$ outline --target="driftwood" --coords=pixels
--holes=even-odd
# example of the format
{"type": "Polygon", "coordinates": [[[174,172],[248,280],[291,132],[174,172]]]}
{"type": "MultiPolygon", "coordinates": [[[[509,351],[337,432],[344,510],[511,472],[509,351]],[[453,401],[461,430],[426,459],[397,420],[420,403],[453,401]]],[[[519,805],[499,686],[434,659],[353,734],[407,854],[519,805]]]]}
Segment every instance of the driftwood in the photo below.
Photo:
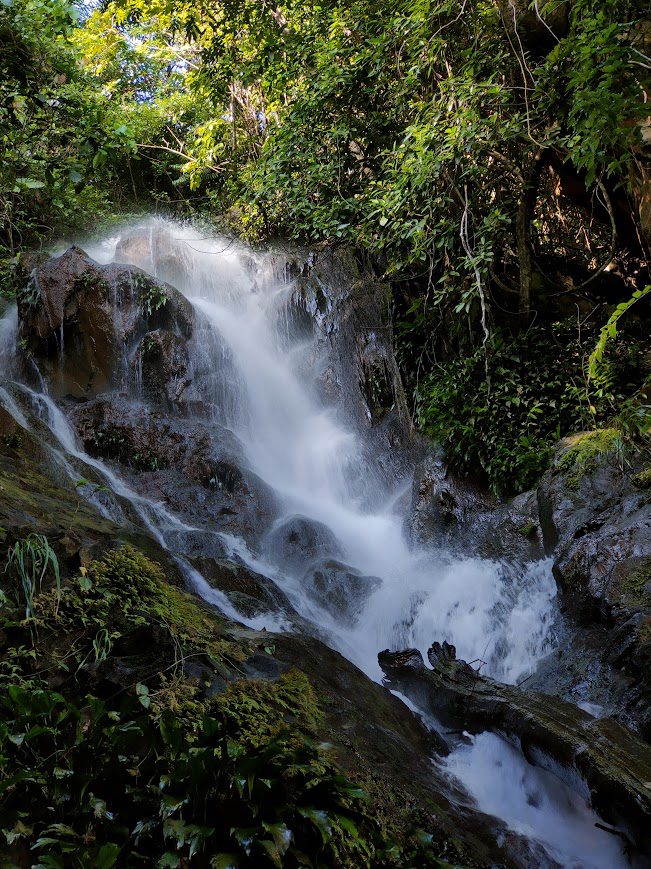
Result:
{"type": "Polygon", "coordinates": [[[651,854],[651,747],[633,733],[611,719],[595,719],[573,704],[554,697],[501,684],[482,676],[464,661],[457,660],[453,645],[434,643],[427,655],[433,669],[427,668],[419,650],[380,653],[378,660],[386,676],[385,684],[402,692],[424,709],[429,709],[444,725],[475,733],[490,730],[500,732],[515,742],[529,761],[560,775],[569,786],[590,798],[592,806],[608,823],[624,827],[642,853],[651,854]]]}

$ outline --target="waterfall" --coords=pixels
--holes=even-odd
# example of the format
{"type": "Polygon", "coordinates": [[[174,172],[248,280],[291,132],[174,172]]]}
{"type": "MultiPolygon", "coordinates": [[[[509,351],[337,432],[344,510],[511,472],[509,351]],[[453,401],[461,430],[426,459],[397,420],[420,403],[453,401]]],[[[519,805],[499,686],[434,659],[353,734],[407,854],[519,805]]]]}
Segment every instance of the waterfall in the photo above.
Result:
{"type": "MultiPolygon", "coordinates": [[[[204,516],[201,527],[181,520],[172,510],[136,491],[117,471],[85,454],[64,414],[51,398],[24,386],[0,389],[0,402],[23,428],[28,426],[16,390],[50,429],[58,455],[76,460],[68,472],[73,480],[80,463],[92,469],[112,490],[117,505],[126,504],[152,536],[175,557],[193,589],[231,618],[270,630],[289,630],[287,619],[272,612],[246,620],[223,593],[212,588],[176,547],[180,533],[206,531],[217,536],[228,551],[277,584],[303,619],[372,678],[380,679],[376,653],[385,648],[417,647],[424,653],[434,639],[452,642],[464,660],[482,662],[483,673],[513,684],[527,675],[552,647],[556,589],[549,560],[515,565],[413,545],[405,533],[403,507],[410,474],[391,476],[364,428],[354,423],[343,400],[327,402],[317,388],[318,376],[330,362],[333,344],[317,332],[292,336],[286,321],[294,287],[268,255],[256,255],[224,237],[206,238],[189,227],[154,220],[148,224],[149,246],[136,264],[162,278],[174,271],[175,284],[196,310],[196,328],[189,345],[195,397],[201,402],[201,422],[229,429],[242,446],[245,463],[274,493],[281,508],[269,526],[257,529],[255,544],[221,531],[219,517],[204,516]],[[286,529],[308,529],[320,556],[289,557],[281,542],[286,529]],[[322,591],[333,576],[329,599],[322,591]],[[177,258],[170,265],[170,249],[177,258]]],[[[621,851],[609,841],[606,862],[591,862],[595,851],[581,843],[597,816],[557,781],[551,783],[489,734],[454,752],[447,764],[449,772],[464,782],[483,810],[502,816],[510,826],[547,844],[545,832],[563,800],[571,801],[574,832],[558,831],[563,844],[548,848],[551,859],[575,866],[619,865],[621,851]],[[491,799],[484,786],[503,775],[515,777],[510,801],[502,789],[491,799]],[[544,811],[515,809],[535,791],[541,791],[544,811]]],[[[15,342],[16,318],[12,311],[0,323],[0,364],[6,373],[15,342]]],[[[97,262],[120,261],[118,237],[84,246],[97,262]]],[[[137,361],[136,397],[142,398],[142,359],[137,361]]]]}

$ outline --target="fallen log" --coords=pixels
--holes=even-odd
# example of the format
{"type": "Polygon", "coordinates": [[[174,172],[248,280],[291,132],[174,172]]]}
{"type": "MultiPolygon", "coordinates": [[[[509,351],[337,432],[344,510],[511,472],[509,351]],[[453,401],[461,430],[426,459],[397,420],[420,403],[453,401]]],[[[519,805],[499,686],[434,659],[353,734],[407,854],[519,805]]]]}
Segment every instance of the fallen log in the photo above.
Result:
{"type": "Polygon", "coordinates": [[[377,656],[388,687],[399,690],[425,710],[430,710],[445,726],[474,733],[490,730],[502,733],[519,747],[527,760],[556,774],[570,787],[590,800],[592,806],[608,823],[624,827],[642,853],[651,855],[651,746],[610,718],[596,719],[573,704],[559,698],[499,683],[481,675],[464,661],[458,660],[453,645],[434,643],[427,654],[432,669],[427,668],[419,651],[414,649],[397,652],[384,651],[377,656]]]}

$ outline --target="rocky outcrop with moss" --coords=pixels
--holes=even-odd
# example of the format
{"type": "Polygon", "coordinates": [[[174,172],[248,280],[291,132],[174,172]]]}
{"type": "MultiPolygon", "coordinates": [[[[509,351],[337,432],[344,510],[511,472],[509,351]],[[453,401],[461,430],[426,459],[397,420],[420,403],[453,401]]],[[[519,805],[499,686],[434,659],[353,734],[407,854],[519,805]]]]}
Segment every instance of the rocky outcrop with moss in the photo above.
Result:
{"type": "Polygon", "coordinates": [[[187,359],[183,354],[183,340],[191,336],[194,316],[189,302],[173,287],[156,281],[136,267],[97,264],[79,248],[72,247],[59,257],[46,260],[33,268],[28,285],[17,294],[22,343],[28,359],[35,360],[55,397],[89,398],[118,385],[130,374],[130,366],[141,365],[152,377],[151,391],[171,401],[179,401],[189,381],[187,359]]]}
{"type": "MultiPolygon", "coordinates": [[[[546,549],[553,555],[553,571],[561,592],[561,598],[572,619],[585,626],[594,626],[593,653],[606,667],[613,667],[627,683],[627,691],[615,690],[615,711],[621,719],[638,727],[648,740],[651,736],[651,554],[651,499],[644,483],[649,457],[625,444],[616,428],[575,435],[560,444],[550,471],[543,478],[538,490],[540,517],[546,549]]],[[[585,679],[585,666],[571,660],[571,649],[568,661],[575,680],[585,679]]]]}

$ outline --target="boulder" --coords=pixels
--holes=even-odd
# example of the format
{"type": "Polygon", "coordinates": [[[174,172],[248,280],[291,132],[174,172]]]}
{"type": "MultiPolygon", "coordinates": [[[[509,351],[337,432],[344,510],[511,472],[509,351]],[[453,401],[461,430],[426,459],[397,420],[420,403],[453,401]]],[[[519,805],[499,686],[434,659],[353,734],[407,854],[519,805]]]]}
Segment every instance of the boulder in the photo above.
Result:
{"type": "Polygon", "coordinates": [[[378,577],[366,576],[359,571],[337,560],[329,558],[320,560],[309,568],[302,579],[302,585],[307,595],[336,618],[352,626],[355,622],[368,598],[383,582],[378,577]]]}
{"type": "Polygon", "coordinates": [[[651,557],[651,499],[643,483],[643,458],[639,456],[620,456],[618,432],[607,429],[571,436],[559,445],[551,467],[541,481],[538,491],[539,510],[546,551],[554,553],[554,573],[559,584],[580,609],[587,605],[608,606],[651,604],[641,587],[635,602],[626,578],[637,574],[644,560],[651,557]],[[639,482],[635,471],[642,473],[639,482]]]}
{"type": "Polygon", "coordinates": [[[483,490],[469,482],[458,478],[448,470],[441,456],[429,455],[417,466],[412,486],[411,504],[408,513],[407,530],[412,540],[419,545],[443,547],[450,550],[494,560],[506,560],[513,563],[523,563],[543,557],[543,551],[536,496],[535,492],[525,492],[505,504],[498,504],[483,490]]]}
{"type": "Polygon", "coordinates": [[[88,398],[123,384],[130,379],[129,361],[144,333],[163,328],[184,341],[192,335],[193,313],[190,304],[171,286],[162,284],[138,269],[121,266],[97,264],[79,248],[73,246],[60,256],[51,258],[33,270],[29,284],[18,296],[19,332],[24,347],[46,381],[53,397],[88,398]]]}
{"type": "Polygon", "coordinates": [[[325,524],[297,515],[285,520],[270,532],[265,542],[265,551],[272,560],[283,568],[301,572],[305,565],[320,558],[336,558],[341,556],[341,549],[332,531],[325,524]]]}
{"type": "MultiPolygon", "coordinates": [[[[600,668],[620,670],[627,690],[620,690],[613,679],[614,697],[589,697],[590,701],[619,706],[616,716],[638,728],[647,739],[651,739],[651,499],[648,488],[649,472],[643,455],[622,455],[617,431],[607,429],[571,436],[559,445],[551,467],[541,481],[538,491],[539,510],[546,550],[554,555],[553,571],[560,590],[562,607],[592,636],[588,642],[600,668]]],[[[580,662],[570,669],[571,684],[585,681],[585,664],[580,662]]]]}
{"type": "Polygon", "coordinates": [[[203,558],[193,559],[193,564],[210,585],[225,593],[239,611],[246,617],[252,617],[265,613],[282,614],[294,618],[296,614],[288,598],[272,580],[248,567],[237,555],[229,558],[203,558]]]}

